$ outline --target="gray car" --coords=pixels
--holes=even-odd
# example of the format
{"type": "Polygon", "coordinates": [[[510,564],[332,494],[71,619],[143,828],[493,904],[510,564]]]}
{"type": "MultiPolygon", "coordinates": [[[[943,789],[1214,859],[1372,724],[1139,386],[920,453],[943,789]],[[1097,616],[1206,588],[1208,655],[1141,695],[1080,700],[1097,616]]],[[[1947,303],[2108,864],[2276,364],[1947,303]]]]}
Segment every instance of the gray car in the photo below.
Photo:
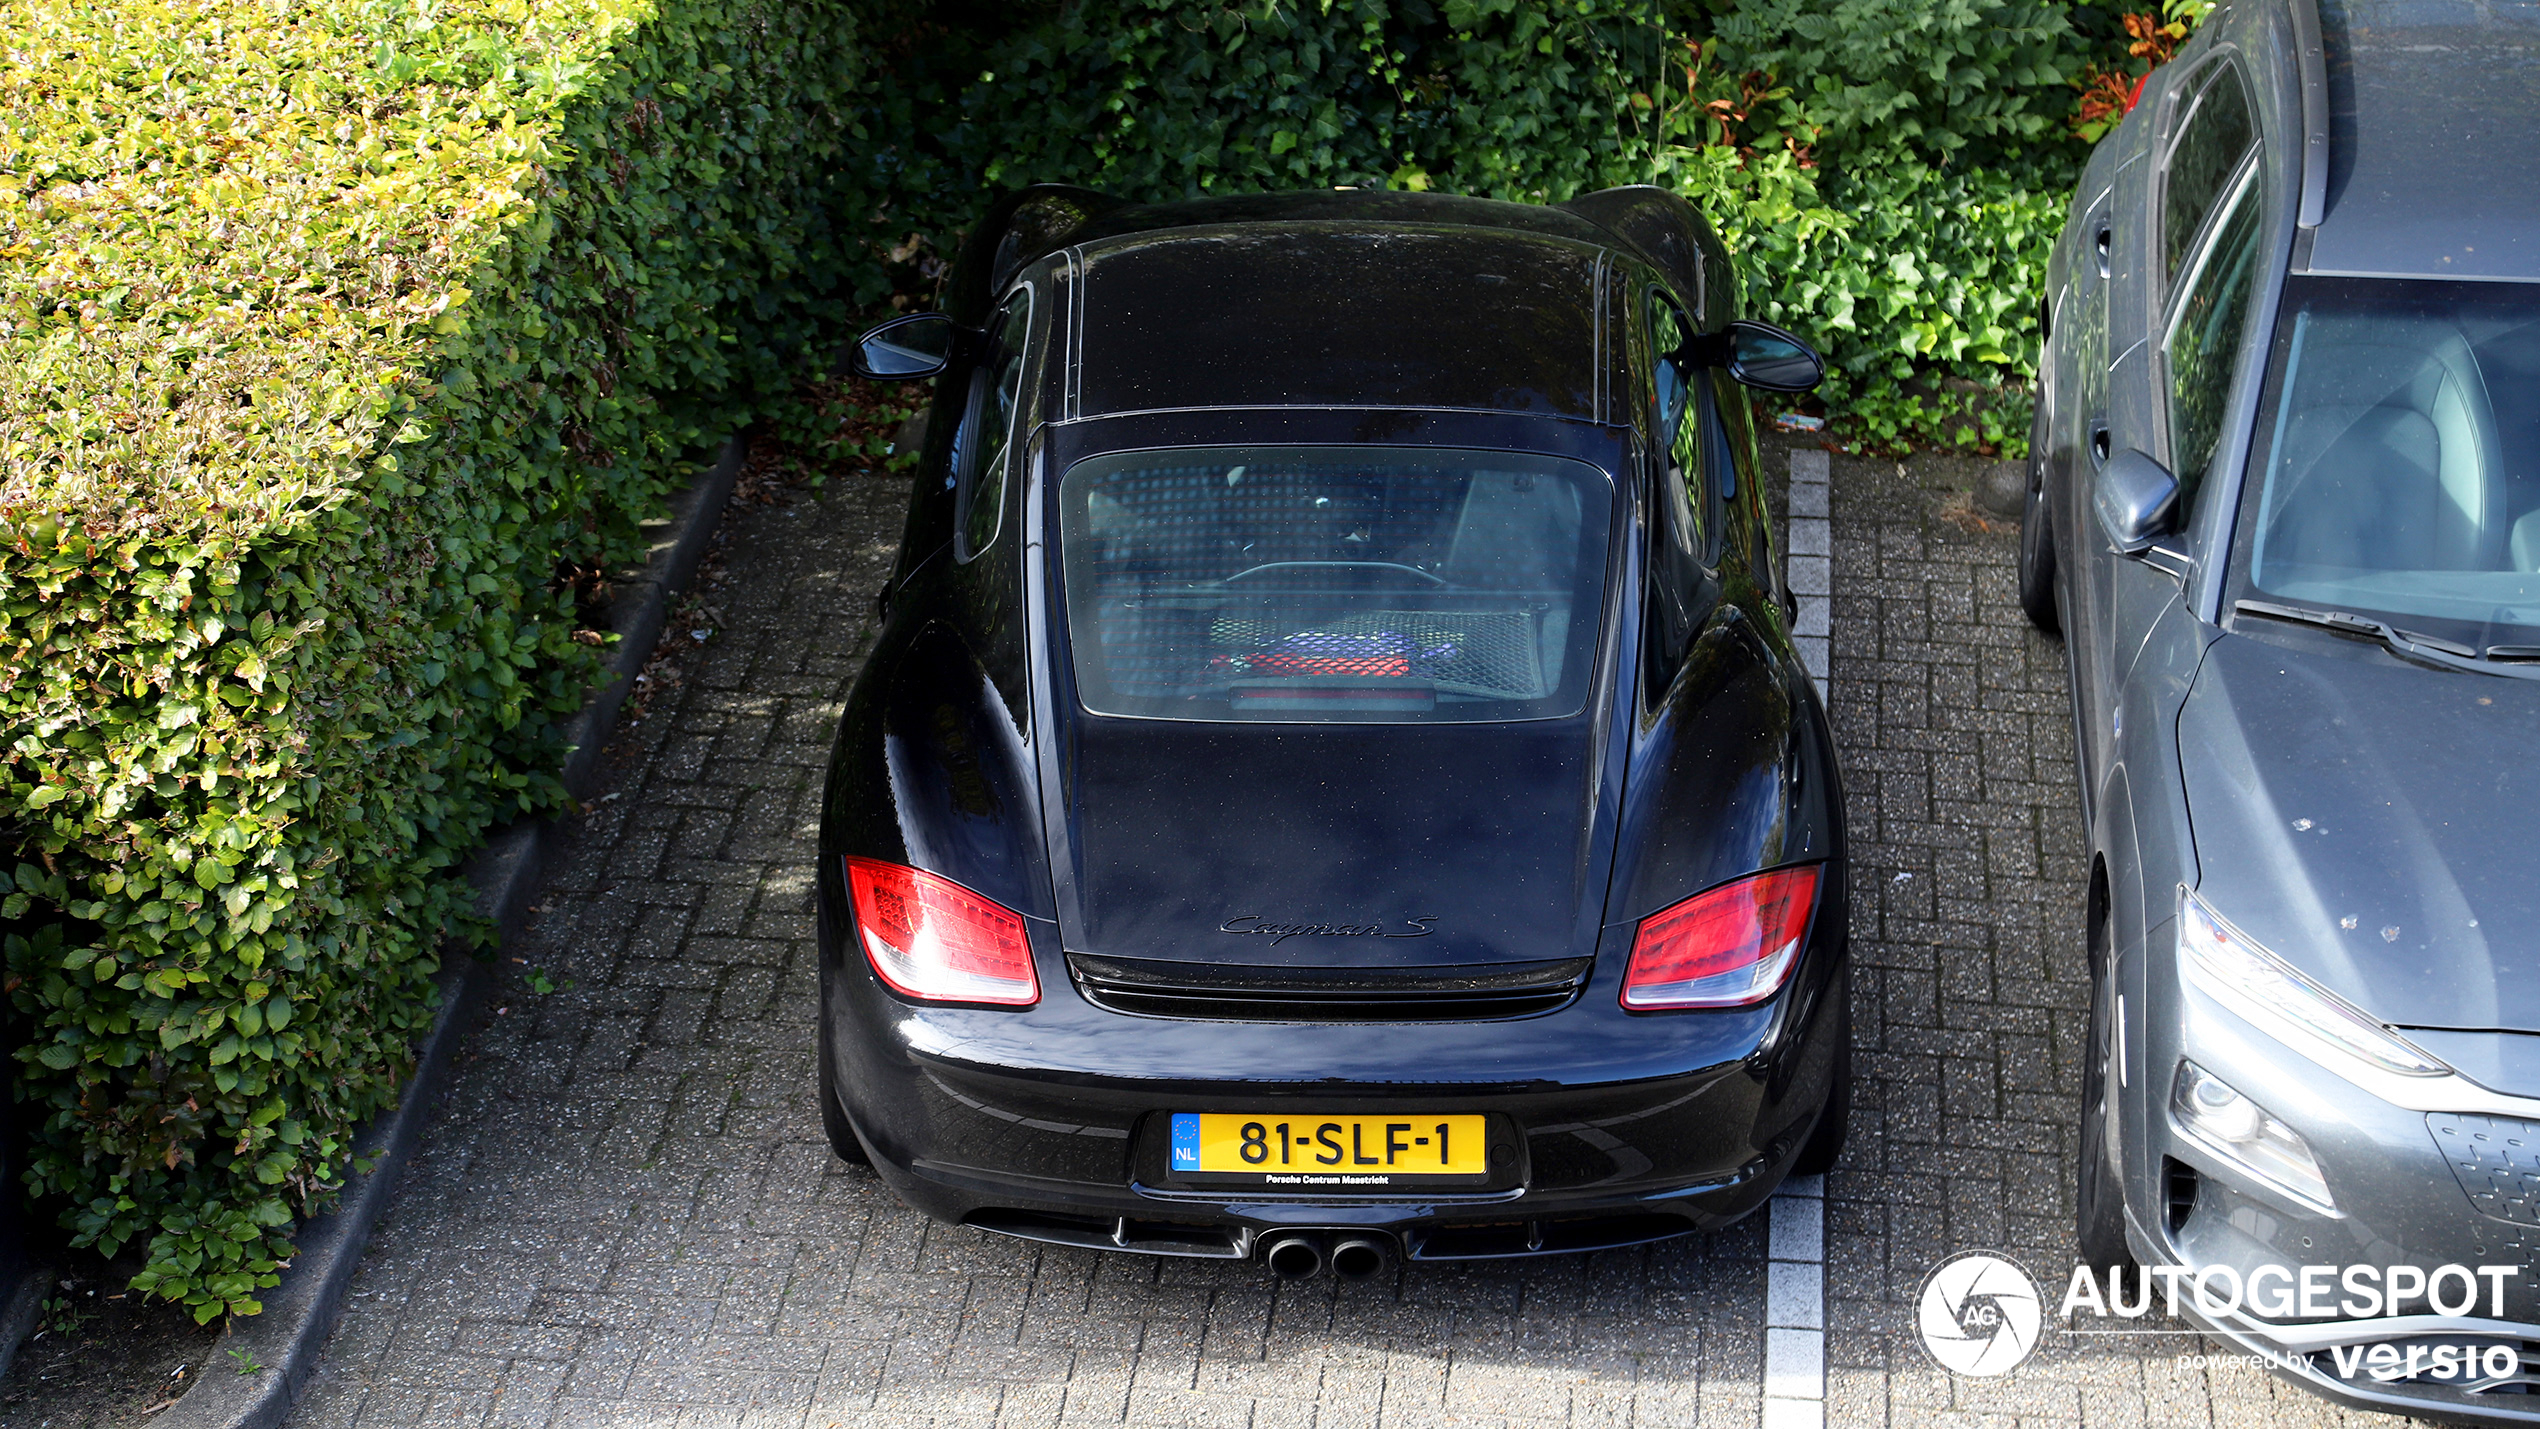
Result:
{"type": "Polygon", "coordinates": [[[2436,1417],[2540,1421],[2540,912],[2540,234],[2540,5],[2274,0],[2219,12],[2094,153],[2052,259],[2019,595],[2032,621],[2066,634],[2089,853],[2088,943],[2095,984],[2077,1185],[2078,1238],[2086,1263],[2145,1267],[2121,1285],[2208,1283],[2179,1309],[2333,1398],[2436,1417]]]}

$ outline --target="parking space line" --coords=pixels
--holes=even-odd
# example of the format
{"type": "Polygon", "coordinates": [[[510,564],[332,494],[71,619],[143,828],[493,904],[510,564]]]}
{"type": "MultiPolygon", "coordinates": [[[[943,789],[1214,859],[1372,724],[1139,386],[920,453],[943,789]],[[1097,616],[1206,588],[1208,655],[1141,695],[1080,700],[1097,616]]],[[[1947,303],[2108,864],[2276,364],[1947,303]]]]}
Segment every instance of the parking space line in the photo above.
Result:
{"type": "Polygon", "coordinates": [[[1784,1183],[1770,1204],[1762,1429],[1820,1429],[1825,1415],[1824,1332],[1823,1182],[1820,1177],[1794,1177],[1784,1183]]]}
{"type": "Polygon", "coordinates": [[[1830,458],[1822,449],[1802,449],[1790,453],[1788,518],[1785,533],[1788,585],[1797,605],[1793,628],[1795,645],[1815,682],[1821,699],[1826,698],[1830,667],[1831,567],[1830,458]]]}
{"type": "MultiPolygon", "coordinates": [[[[1769,1207],[1762,1429],[1823,1429],[1825,1389],[1824,1193],[1822,1177],[1794,1177],[1783,1184],[1769,1207]]],[[[1786,542],[1789,587],[1797,602],[1793,640],[1823,700],[1828,692],[1831,601],[1830,460],[1823,450],[1796,450],[1790,456],[1786,542]]]]}

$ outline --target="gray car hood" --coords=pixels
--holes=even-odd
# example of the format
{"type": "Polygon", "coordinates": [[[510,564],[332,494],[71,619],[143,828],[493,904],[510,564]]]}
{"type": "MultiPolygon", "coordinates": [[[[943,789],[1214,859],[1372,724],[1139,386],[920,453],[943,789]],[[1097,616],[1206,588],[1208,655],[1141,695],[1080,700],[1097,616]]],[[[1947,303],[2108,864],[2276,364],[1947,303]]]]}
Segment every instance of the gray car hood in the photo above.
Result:
{"type": "Polygon", "coordinates": [[[2437,670],[2391,660],[2364,646],[2310,651],[2237,635],[2213,644],[2179,717],[2180,757],[2205,902],[2246,934],[2381,1020],[2409,1027],[2540,1030],[2540,681],[2437,670]]]}

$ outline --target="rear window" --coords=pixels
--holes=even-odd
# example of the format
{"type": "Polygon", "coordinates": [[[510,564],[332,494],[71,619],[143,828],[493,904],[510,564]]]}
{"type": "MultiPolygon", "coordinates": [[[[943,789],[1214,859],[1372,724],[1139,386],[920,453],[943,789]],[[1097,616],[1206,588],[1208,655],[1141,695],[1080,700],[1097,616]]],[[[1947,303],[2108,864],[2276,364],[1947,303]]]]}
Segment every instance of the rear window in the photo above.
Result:
{"type": "Polygon", "coordinates": [[[1513,453],[1377,447],[1244,448],[1147,451],[1092,458],[1068,470],[1059,487],[1060,555],[1073,666],[1082,703],[1094,713],[1198,720],[1440,722],[1506,721],[1572,715],[1584,705],[1600,622],[1614,494],[1603,471],[1575,460],[1513,453]]]}

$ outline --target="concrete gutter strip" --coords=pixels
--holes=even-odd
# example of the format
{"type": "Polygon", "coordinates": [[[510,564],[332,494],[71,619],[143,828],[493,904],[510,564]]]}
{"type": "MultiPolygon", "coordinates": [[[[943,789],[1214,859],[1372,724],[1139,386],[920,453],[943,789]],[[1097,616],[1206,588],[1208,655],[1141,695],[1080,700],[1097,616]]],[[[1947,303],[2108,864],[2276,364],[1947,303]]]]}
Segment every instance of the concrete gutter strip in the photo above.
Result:
{"type": "MultiPolygon", "coordinates": [[[[364,1128],[354,1144],[376,1157],[371,1171],[348,1177],[336,1211],[303,1224],[293,1238],[298,1251],[277,1288],[263,1296],[263,1313],[233,1322],[219,1348],[243,1352],[261,1369],[241,1375],[231,1354],[221,1353],[199,1368],[197,1385],[157,1421],[161,1429],[279,1429],[328,1341],[373,1227],[394,1196],[400,1175],[447,1083],[458,1044],[494,978],[487,963],[453,950],[437,980],[442,1001],[432,1028],[416,1049],[416,1067],[394,1111],[364,1128]]],[[[645,566],[626,573],[610,611],[615,644],[608,682],[565,727],[573,747],[562,770],[567,789],[577,798],[586,796],[629,693],[665,627],[670,603],[695,576],[739,472],[746,445],[737,435],[726,441],[713,465],[673,503],[669,518],[647,526],[652,541],[645,566]]],[[[525,920],[554,824],[517,823],[498,832],[465,870],[481,911],[493,921],[507,947],[525,920]]],[[[42,1279],[30,1277],[31,1304],[40,1304],[42,1279]]]]}
{"type": "Polygon", "coordinates": [[[687,588],[702,562],[718,520],[733,491],[747,446],[737,435],[725,443],[715,464],[685,492],[673,498],[670,514],[663,522],[647,524],[650,546],[645,566],[626,572],[611,606],[611,627],[619,637],[612,659],[610,681],[565,728],[573,748],[563,765],[562,778],[577,799],[590,791],[593,775],[637,675],[649,659],[666,624],[671,600],[687,588]]]}
{"type": "MultiPolygon", "coordinates": [[[[343,1298],[373,1226],[393,1196],[399,1176],[446,1081],[463,1028],[472,1020],[487,980],[475,958],[460,954],[450,959],[438,979],[442,1002],[431,1030],[418,1046],[417,1065],[394,1111],[365,1128],[355,1144],[376,1158],[369,1173],[348,1176],[335,1211],[304,1223],[292,1237],[299,1253],[282,1274],[280,1286],[264,1294],[262,1314],[237,1321],[218,1347],[243,1353],[262,1369],[242,1375],[233,1356],[217,1352],[195,1367],[196,1385],[158,1421],[163,1425],[279,1427],[341,1313],[343,1298]]],[[[504,841],[534,844],[534,838],[504,841]]]]}

